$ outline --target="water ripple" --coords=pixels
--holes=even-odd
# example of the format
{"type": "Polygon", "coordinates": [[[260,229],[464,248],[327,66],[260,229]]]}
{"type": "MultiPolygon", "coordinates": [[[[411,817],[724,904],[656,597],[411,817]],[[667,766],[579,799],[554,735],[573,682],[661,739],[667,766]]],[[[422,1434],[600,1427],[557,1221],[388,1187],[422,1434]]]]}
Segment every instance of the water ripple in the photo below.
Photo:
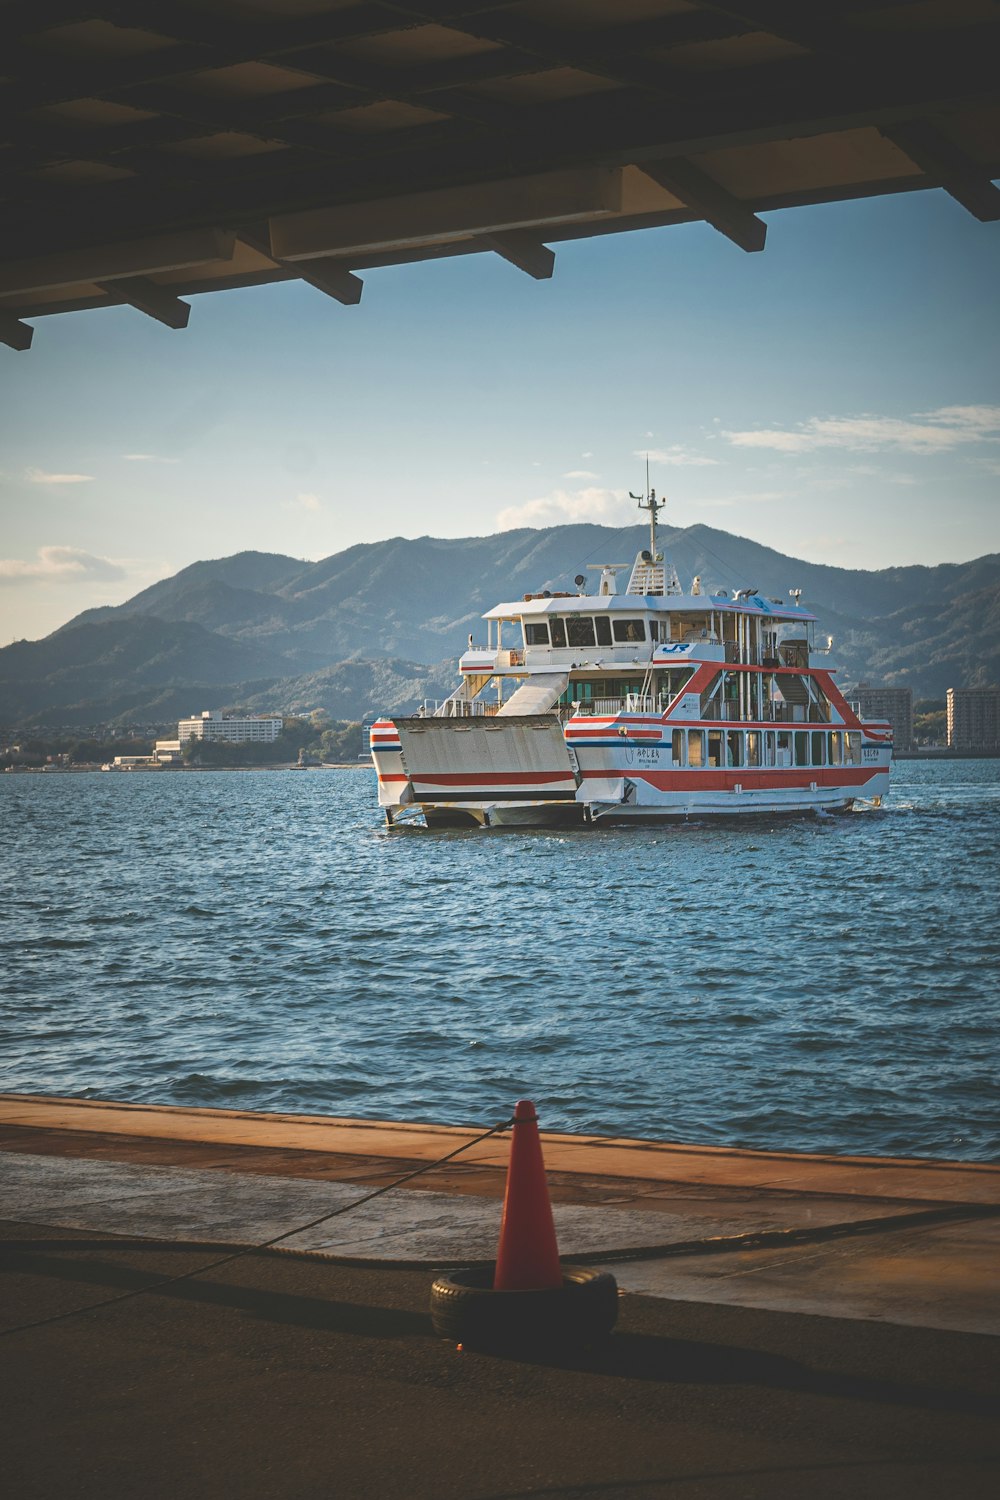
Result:
{"type": "Polygon", "coordinates": [[[998,1033],[1000,762],[902,763],[887,807],[833,820],[504,835],[384,829],[368,772],[0,778],[5,902],[1,904],[3,1089],[142,1101],[474,1123],[496,1120],[520,1094],[535,1097],[547,1128],[746,1146],[988,1159],[1000,1157],[995,1067],[998,1033]]]}

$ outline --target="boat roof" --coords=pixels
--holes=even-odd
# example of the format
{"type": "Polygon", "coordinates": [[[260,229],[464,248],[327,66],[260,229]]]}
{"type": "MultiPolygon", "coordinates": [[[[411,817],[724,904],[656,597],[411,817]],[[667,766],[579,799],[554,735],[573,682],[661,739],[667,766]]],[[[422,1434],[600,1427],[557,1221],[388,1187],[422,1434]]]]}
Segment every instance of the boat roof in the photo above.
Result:
{"type": "Polygon", "coordinates": [[[501,603],[483,615],[484,619],[513,619],[554,614],[619,612],[626,614],[680,612],[704,613],[708,611],[729,612],[745,615],[769,616],[782,621],[815,621],[817,617],[802,607],[772,601],[757,593],[738,600],[719,594],[637,594],[618,593],[611,595],[559,594],[534,596],[515,602],[501,603]]]}

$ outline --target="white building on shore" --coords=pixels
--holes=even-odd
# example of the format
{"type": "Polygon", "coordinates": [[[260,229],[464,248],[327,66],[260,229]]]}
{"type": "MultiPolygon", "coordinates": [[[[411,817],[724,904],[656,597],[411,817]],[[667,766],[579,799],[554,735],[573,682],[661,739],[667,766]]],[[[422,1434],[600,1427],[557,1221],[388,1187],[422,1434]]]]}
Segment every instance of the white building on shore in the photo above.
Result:
{"type": "Polygon", "coordinates": [[[182,743],[187,740],[194,739],[243,743],[271,743],[281,735],[283,728],[282,716],[228,717],[218,711],[206,710],[198,716],[178,721],[178,740],[182,743]]]}

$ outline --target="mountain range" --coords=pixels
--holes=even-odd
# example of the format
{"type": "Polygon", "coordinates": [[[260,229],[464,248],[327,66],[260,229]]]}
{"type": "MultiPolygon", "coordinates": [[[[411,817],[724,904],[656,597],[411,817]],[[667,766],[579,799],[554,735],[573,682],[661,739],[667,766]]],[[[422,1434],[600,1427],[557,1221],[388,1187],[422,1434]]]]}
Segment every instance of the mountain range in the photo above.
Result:
{"type": "MultiPolygon", "coordinates": [[[[41,641],[20,641],[0,650],[0,724],[22,727],[168,722],[208,707],[294,713],[323,709],[336,719],[356,719],[374,710],[405,711],[424,699],[445,697],[455,683],[455,661],[470,633],[483,642],[482,612],[527,591],[575,587],[573,578],[598,563],[628,563],[649,538],[645,529],[575,524],[462,539],[404,538],[354,546],[315,563],[255,551],[193,564],[118,605],[87,610],[41,641]]],[[[749,588],[784,599],[795,586],[835,643],[832,658],[844,687],[861,680],[913,688],[916,697],[940,698],[949,686],[978,686],[1000,681],[1000,555],[985,556],[967,563],[862,571],[808,563],[732,534],[699,525],[682,529],[660,528],[660,540],[686,586],[699,574],[704,590],[749,588]]]]}

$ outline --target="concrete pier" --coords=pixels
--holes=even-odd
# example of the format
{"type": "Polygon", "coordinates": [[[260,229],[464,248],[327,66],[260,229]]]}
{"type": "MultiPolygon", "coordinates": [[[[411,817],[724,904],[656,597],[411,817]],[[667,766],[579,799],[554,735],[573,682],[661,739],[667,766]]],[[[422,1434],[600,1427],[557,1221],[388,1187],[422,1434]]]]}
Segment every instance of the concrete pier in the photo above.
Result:
{"type": "Polygon", "coordinates": [[[498,1497],[502,1495],[907,1496],[994,1493],[998,1480],[1000,1167],[739,1151],[589,1137],[542,1135],[562,1255],[612,1269],[623,1291],[621,1331],[603,1354],[544,1366],[458,1354],[432,1340],[426,1310],[431,1268],[493,1258],[509,1143],[500,1135],[360,1208],[356,1199],[477,1136],[477,1129],[0,1095],[0,1180],[3,1186],[3,1328],[60,1319],[2,1337],[19,1494],[162,1494],[498,1497]],[[322,1216],[324,1222],[202,1277],[67,1318],[60,1316],[218,1258],[219,1247],[253,1246],[322,1216]]]}

